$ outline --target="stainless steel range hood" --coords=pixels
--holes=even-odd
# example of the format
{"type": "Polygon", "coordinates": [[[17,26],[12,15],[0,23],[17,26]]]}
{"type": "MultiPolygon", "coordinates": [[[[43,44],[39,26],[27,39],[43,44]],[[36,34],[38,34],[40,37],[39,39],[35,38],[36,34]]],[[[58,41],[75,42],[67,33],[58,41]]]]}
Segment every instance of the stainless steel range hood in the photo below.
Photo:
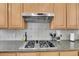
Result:
{"type": "Polygon", "coordinates": [[[51,22],[53,17],[54,17],[54,14],[52,13],[48,13],[42,12],[44,13],[22,13],[22,16],[26,22],[39,23],[50,23],[51,22]]]}

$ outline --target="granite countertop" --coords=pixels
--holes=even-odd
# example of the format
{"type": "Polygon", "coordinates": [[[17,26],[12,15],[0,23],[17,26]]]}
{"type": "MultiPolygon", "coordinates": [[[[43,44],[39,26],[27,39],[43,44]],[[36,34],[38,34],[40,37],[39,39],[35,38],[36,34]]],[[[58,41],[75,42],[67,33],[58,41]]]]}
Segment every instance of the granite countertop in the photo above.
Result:
{"type": "Polygon", "coordinates": [[[51,49],[46,49],[42,50],[38,49],[18,49],[26,42],[20,41],[0,41],[0,52],[30,52],[43,51],[58,51],[71,50],[79,50],[79,41],[76,41],[73,43],[69,41],[63,40],[65,41],[55,42],[53,43],[58,47],[54,49],[49,50],[51,49]]]}

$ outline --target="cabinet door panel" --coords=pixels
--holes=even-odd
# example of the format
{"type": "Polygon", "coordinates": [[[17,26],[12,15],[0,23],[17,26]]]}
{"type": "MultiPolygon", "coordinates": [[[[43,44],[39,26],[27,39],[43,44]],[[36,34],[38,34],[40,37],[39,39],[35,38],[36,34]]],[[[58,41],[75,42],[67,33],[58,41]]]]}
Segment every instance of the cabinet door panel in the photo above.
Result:
{"type": "Polygon", "coordinates": [[[0,4],[0,28],[7,28],[7,4],[1,3],[0,4]]]}
{"type": "Polygon", "coordinates": [[[60,52],[60,56],[78,56],[78,51],[66,51],[64,52],[60,52]]]}
{"type": "Polygon", "coordinates": [[[39,52],[30,52],[22,53],[24,52],[20,53],[18,51],[17,56],[38,56],[39,54],[39,52]]]}
{"type": "Polygon", "coordinates": [[[77,18],[76,20],[77,16],[77,10],[76,12],[77,8],[76,10],[77,6],[77,5],[73,3],[69,4],[67,4],[67,28],[70,29],[75,29],[77,25],[77,18]]]}
{"type": "Polygon", "coordinates": [[[40,54],[38,55],[43,56],[59,56],[59,52],[40,52],[40,54]]]}
{"type": "Polygon", "coordinates": [[[51,24],[51,29],[65,29],[66,27],[66,4],[54,4],[54,15],[55,13],[54,19],[51,24]]]}
{"type": "Polygon", "coordinates": [[[23,11],[23,9],[22,4],[18,4],[17,2],[17,4],[16,3],[12,4],[9,4],[9,28],[13,29],[12,28],[18,29],[16,28],[24,28],[24,23],[25,25],[23,18],[22,20],[22,15],[21,15],[23,11]]]}
{"type": "Polygon", "coordinates": [[[16,56],[16,53],[0,53],[0,56],[16,56]]]}
{"type": "Polygon", "coordinates": [[[53,10],[52,11],[53,5],[54,4],[44,3],[27,3],[25,4],[24,5],[24,12],[52,12],[53,10]]]}

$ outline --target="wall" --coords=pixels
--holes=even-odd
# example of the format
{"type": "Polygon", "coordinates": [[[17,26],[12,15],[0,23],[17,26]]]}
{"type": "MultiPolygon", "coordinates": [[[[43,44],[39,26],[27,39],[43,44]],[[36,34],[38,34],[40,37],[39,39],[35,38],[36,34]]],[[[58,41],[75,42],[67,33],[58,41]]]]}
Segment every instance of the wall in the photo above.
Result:
{"type": "Polygon", "coordinates": [[[38,40],[36,39],[41,40],[49,40],[52,38],[49,36],[49,32],[50,34],[52,31],[52,33],[56,32],[58,34],[62,34],[62,36],[61,40],[69,40],[69,34],[70,32],[74,32],[75,34],[75,39],[78,40],[79,38],[79,30],[50,30],[49,28],[49,24],[47,23],[28,23],[29,27],[28,25],[28,29],[20,30],[10,30],[4,29],[0,29],[0,40],[23,40],[25,32],[27,32],[28,37],[26,38],[29,40],[38,40]]]}

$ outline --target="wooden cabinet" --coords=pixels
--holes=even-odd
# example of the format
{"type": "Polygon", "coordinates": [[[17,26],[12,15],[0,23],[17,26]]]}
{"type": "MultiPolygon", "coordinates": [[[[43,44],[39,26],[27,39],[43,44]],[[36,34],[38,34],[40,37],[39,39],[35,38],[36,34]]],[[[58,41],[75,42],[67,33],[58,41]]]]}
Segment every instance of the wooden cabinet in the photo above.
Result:
{"type": "Polygon", "coordinates": [[[61,4],[57,3],[59,4],[54,4],[54,15],[55,13],[54,19],[51,24],[51,29],[65,29],[66,27],[66,4],[61,4]]]}
{"type": "Polygon", "coordinates": [[[59,52],[40,52],[40,54],[38,55],[43,56],[59,56],[59,52]]]}
{"type": "Polygon", "coordinates": [[[0,3],[0,28],[7,28],[7,4],[4,3],[0,3]]]}
{"type": "Polygon", "coordinates": [[[18,51],[17,56],[59,56],[59,52],[29,52],[23,53],[25,52],[19,53],[18,51]]]}
{"type": "Polygon", "coordinates": [[[25,4],[24,5],[24,12],[53,12],[52,8],[53,10],[53,4],[45,3],[29,3],[31,4],[27,3],[25,4]]]}
{"type": "Polygon", "coordinates": [[[16,56],[16,53],[15,53],[9,52],[11,53],[7,52],[9,53],[5,52],[7,53],[1,53],[0,51],[0,56],[16,56]]]}
{"type": "Polygon", "coordinates": [[[71,3],[67,4],[63,3],[65,4],[59,3],[54,3],[56,4],[48,3],[23,3],[25,4],[17,3],[6,4],[4,3],[0,3],[0,28],[4,28],[15,29],[25,29],[23,28],[27,27],[27,23],[25,23],[23,19],[21,14],[24,12],[54,12],[55,16],[54,15],[54,20],[52,21],[50,26],[52,30],[53,29],[75,29],[79,28],[79,4],[71,3]]]}
{"type": "Polygon", "coordinates": [[[43,56],[78,56],[78,51],[61,51],[59,52],[40,52],[40,54],[38,55],[43,56]]]}
{"type": "Polygon", "coordinates": [[[78,51],[63,51],[65,52],[60,52],[60,56],[78,56],[78,51]]]}
{"type": "Polygon", "coordinates": [[[70,3],[72,4],[67,4],[67,29],[76,29],[77,27],[77,5],[74,3],[70,3]]]}
{"type": "Polygon", "coordinates": [[[8,15],[9,19],[9,28],[12,29],[23,29],[25,27],[25,23],[23,19],[22,20],[22,15],[21,15],[23,11],[23,5],[18,3],[13,3],[15,4],[11,3],[13,4],[9,4],[9,10],[8,8],[9,12],[9,17],[8,15]]]}
{"type": "Polygon", "coordinates": [[[77,29],[79,29],[79,2],[77,5],[77,29]]]}
{"type": "Polygon", "coordinates": [[[26,52],[28,53],[21,52],[19,53],[18,51],[17,56],[38,56],[39,54],[39,52],[26,52]]]}
{"type": "Polygon", "coordinates": [[[0,52],[0,56],[78,56],[78,51],[62,51],[58,52],[54,51],[56,52],[0,52]]]}

